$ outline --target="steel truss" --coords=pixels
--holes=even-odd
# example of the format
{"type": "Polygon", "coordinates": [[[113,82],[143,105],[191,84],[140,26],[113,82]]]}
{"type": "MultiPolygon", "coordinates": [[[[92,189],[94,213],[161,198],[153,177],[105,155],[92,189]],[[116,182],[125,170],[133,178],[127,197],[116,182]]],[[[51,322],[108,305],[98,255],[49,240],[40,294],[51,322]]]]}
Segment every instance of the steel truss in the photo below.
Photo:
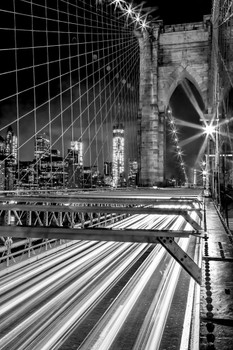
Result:
{"type": "Polygon", "coordinates": [[[0,198],[0,216],[1,220],[0,233],[1,236],[24,238],[32,238],[78,240],[116,241],[125,242],[150,243],[160,243],[166,249],[199,284],[201,284],[201,269],[196,262],[191,259],[187,253],[183,251],[175,240],[176,237],[188,237],[191,235],[197,237],[202,237],[203,230],[201,226],[202,214],[202,203],[195,198],[169,199],[139,198],[102,197],[94,198],[88,195],[79,198],[23,197],[25,196],[5,198],[0,198]],[[173,215],[182,216],[185,221],[190,224],[192,230],[150,229],[115,229],[108,228],[108,225],[124,218],[137,214],[173,215]],[[196,221],[192,217],[192,213],[196,214],[196,221]]]}

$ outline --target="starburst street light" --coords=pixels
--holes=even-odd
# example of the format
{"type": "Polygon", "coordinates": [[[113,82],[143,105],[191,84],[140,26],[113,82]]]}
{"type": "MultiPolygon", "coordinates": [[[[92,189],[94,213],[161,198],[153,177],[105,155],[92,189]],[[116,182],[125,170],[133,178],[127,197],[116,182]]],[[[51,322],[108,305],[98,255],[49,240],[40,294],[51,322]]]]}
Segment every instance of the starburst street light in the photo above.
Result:
{"type": "Polygon", "coordinates": [[[125,12],[127,16],[128,17],[133,16],[134,12],[133,5],[132,4],[128,4],[127,6],[126,4],[125,12]]]}
{"type": "Polygon", "coordinates": [[[202,163],[203,168],[202,176],[203,174],[203,185],[205,189],[209,192],[211,188],[214,194],[216,190],[216,180],[218,176],[219,171],[217,163],[218,147],[218,119],[216,119],[207,115],[207,118],[203,120],[205,125],[203,127],[203,134],[205,134],[206,156],[205,162],[202,163]],[[215,161],[214,163],[211,159],[210,161],[210,153],[215,155],[215,161]],[[214,142],[209,142],[212,141],[214,142]]]}
{"type": "Polygon", "coordinates": [[[206,120],[204,120],[205,125],[203,128],[203,133],[205,134],[206,152],[206,165],[204,170],[208,171],[206,175],[204,175],[206,180],[205,186],[208,191],[211,190],[214,198],[218,200],[216,201],[220,201],[220,152],[219,154],[220,148],[220,129],[219,118],[218,113],[214,116],[207,116],[206,120]]]}
{"type": "Polygon", "coordinates": [[[115,5],[115,10],[118,6],[122,11],[124,4],[125,6],[125,0],[112,0],[112,2],[111,3],[115,5]]]}
{"type": "Polygon", "coordinates": [[[143,8],[144,2],[143,2],[138,5],[136,5],[132,2],[128,2],[125,0],[109,0],[111,4],[115,6],[115,10],[120,9],[124,17],[125,15],[128,22],[129,18],[134,24],[135,22],[136,27],[142,30],[146,30],[150,27],[149,23],[148,18],[149,13],[144,13],[143,8]]]}
{"type": "Polygon", "coordinates": [[[183,155],[182,151],[179,150],[177,153],[178,158],[179,157],[183,155]]]}
{"type": "Polygon", "coordinates": [[[215,131],[215,126],[212,124],[206,124],[204,128],[204,133],[208,135],[206,136],[210,135],[212,136],[215,131]]]}

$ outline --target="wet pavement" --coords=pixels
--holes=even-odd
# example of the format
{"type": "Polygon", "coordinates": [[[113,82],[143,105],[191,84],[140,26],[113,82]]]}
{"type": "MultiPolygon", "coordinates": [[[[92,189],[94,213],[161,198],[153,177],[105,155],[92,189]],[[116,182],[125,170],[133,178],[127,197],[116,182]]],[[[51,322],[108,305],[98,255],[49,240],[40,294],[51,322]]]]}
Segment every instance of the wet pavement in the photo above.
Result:
{"type": "Polygon", "coordinates": [[[203,247],[202,274],[201,299],[200,312],[200,350],[209,349],[233,350],[233,237],[231,232],[226,228],[217,211],[212,200],[206,198],[206,230],[203,247]]]}

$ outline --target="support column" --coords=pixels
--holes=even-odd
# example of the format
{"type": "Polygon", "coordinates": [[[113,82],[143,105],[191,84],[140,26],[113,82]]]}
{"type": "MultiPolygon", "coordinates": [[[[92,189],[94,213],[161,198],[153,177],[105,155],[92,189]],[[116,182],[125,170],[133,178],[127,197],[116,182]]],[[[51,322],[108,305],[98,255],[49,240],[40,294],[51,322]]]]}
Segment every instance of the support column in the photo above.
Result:
{"type": "Polygon", "coordinates": [[[152,24],[151,32],[144,31],[138,39],[140,48],[140,101],[138,121],[138,138],[139,160],[139,186],[152,186],[163,182],[164,178],[164,115],[159,113],[158,106],[158,43],[161,21],[157,21],[152,24]]]}

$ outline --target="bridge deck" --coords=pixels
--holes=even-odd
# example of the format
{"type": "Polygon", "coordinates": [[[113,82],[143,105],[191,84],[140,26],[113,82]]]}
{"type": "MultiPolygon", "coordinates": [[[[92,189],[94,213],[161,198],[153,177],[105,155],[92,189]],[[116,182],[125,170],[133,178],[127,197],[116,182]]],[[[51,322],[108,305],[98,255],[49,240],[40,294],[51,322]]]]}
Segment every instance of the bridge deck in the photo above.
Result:
{"type": "Polygon", "coordinates": [[[205,348],[213,342],[216,349],[233,349],[233,338],[232,334],[233,320],[233,238],[231,233],[225,229],[223,224],[213,203],[211,200],[206,200],[206,224],[207,234],[205,235],[202,268],[201,306],[200,322],[200,336],[201,348],[205,348]]]}
{"type": "Polygon", "coordinates": [[[20,196],[0,198],[0,212],[2,220],[0,227],[0,236],[24,238],[63,239],[109,241],[147,243],[160,243],[197,282],[201,285],[201,269],[198,263],[192,259],[188,255],[173,238],[178,237],[187,237],[194,234],[199,242],[202,235],[202,202],[195,192],[191,197],[186,191],[175,197],[173,191],[166,192],[167,196],[160,197],[161,190],[155,194],[136,191],[130,194],[116,193],[109,196],[105,193],[80,194],[72,197],[20,196]],[[135,215],[142,214],[153,217],[152,222],[147,221],[140,226],[137,221],[120,227],[111,227],[110,222],[106,225],[107,216],[115,217],[120,214],[121,218],[129,216],[135,221],[135,215]],[[161,215],[164,220],[168,217],[168,222],[155,222],[161,215]]]}
{"type": "MultiPolygon", "coordinates": [[[[233,321],[233,236],[224,226],[213,203],[210,199],[205,199],[206,209],[206,226],[201,239],[203,243],[202,274],[200,309],[200,349],[205,348],[214,343],[216,349],[221,347],[222,350],[227,349],[233,349],[233,339],[232,335],[233,321]]],[[[63,228],[62,230],[69,232],[73,230],[63,228]]],[[[5,225],[2,229],[8,229],[5,225]]],[[[20,229],[20,227],[13,227],[16,229],[20,229]]],[[[54,231],[54,228],[49,229],[54,231]]],[[[26,229],[24,226],[24,233],[26,229]]]]}

